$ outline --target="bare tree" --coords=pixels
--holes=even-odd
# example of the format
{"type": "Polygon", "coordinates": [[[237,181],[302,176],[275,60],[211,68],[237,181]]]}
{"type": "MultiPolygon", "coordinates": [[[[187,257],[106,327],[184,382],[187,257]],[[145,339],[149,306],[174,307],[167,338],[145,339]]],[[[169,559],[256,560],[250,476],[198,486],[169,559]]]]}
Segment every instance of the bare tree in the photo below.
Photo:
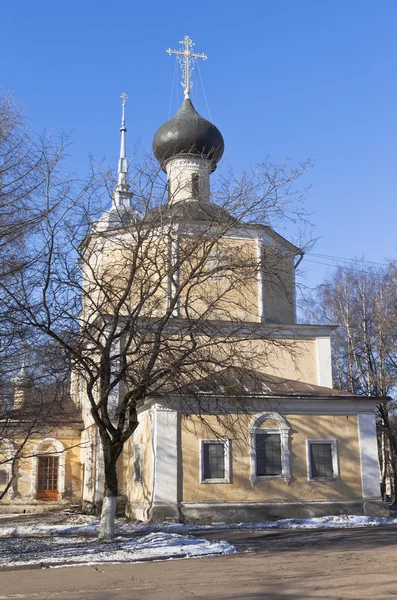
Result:
{"type": "MultiPolygon", "coordinates": [[[[311,315],[319,322],[332,323],[338,325],[333,338],[333,364],[334,382],[336,387],[360,395],[378,397],[393,396],[397,381],[397,284],[395,264],[391,263],[385,268],[369,268],[359,263],[350,269],[338,268],[317,290],[315,295],[306,307],[311,315]]],[[[383,484],[389,469],[394,480],[394,490],[397,490],[397,441],[394,417],[395,402],[391,399],[377,406],[380,433],[379,448],[383,484]]]]}
{"type": "Polygon", "coordinates": [[[265,330],[258,320],[257,294],[258,278],[265,278],[271,289],[292,306],[293,256],[301,251],[275,233],[269,224],[304,223],[301,197],[295,190],[296,181],[307,168],[306,163],[294,169],[285,164],[274,166],[269,161],[238,177],[232,173],[220,179],[210,202],[164,202],[167,187],[157,165],[147,156],[143,164],[130,168],[132,207],[116,205],[98,221],[93,223],[94,197],[91,186],[75,196],[67,195],[52,208],[41,227],[40,243],[36,245],[25,268],[13,274],[11,283],[0,285],[15,324],[37,331],[37,336],[49,337],[64,353],[70,363],[77,387],[82,383],[93,421],[98,429],[104,456],[105,484],[100,533],[100,539],[113,539],[118,484],[116,464],[125,444],[138,426],[138,411],[148,397],[171,388],[182,387],[213,372],[232,366],[253,367],[260,356],[263,365],[264,353],[288,342],[273,336],[276,325],[265,330]],[[258,253],[255,239],[265,233],[269,240],[265,252],[258,253]],[[265,338],[269,341],[268,350],[256,342],[265,338]],[[250,232],[243,241],[235,233],[250,232]]]}
{"type": "MultiPolygon", "coordinates": [[[[72,192],[77,179],[64,171],[63,165],[68,145],[68,136],[62,136],[56,140],[47,132],[37,135],[30,130],[24,110],[14,99],[11,94],[2,94],[0,98],[0,279],[1,283],[0,298],[0,446],[8,445],[8,450],[0,461],[7,473],[7,482],[0,495],[2,499],[14,482],[17,464],[30,453],[31,440],[37,435],[55,427],[53,415],[58,413],[54,409],[60,398],[64,398],[64,385],[67,363],[54,359],[54,353],[44,355],[49,348],[48,342],[42,345],[36,331],[13,317],[8,298],[4,291],[16,275],[33,266],[36,245],[40,246],[44,222],[72,192]],[[30,399],[28,406],[15,403],[14,392],[15,377],[19,374],[25,341],[30,341],[31,352],[27,367],[31,366],[32,379],[29,384],[30,399]],[[55,365],[57,364],[57,383],[53,377],[55,365]],[[46,365],[45,374],[40,367],[46,365]]],[[[26,287],[24,293],[28,295],[33,291],[26,287]]],[[[91,172],[90,183],[94,180],[91,172]]]]}

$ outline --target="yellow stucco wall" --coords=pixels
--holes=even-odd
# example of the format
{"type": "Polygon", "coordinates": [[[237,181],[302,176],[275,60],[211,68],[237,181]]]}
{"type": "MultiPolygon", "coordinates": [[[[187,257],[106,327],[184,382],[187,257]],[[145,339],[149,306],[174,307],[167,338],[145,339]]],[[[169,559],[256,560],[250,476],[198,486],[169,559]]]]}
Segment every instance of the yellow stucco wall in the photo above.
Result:
{"type": "MultiPolygon", "coordinates": [[[[189,235],[178,237],[180,266],[178,278],[181,285],[187,281],[180,298],[180,315],[185,319],[188,310],[189,318],[198,318],[204,314],[207,319],[254,321],[260,320],[258,302],[258,261],[256,240],[250,237],[244,238],[227,237],[217,240],[208,233],[199,238],[189,235]],[[197,263],[203,261],[196,271],[197,263]],[[216,274],[217,264],[221,270],[216,274]]],[[[170,250],[165,232],[151,232],[146,240],[137,245],[134,232],[132,230],[123,234],[118,233],[106,239],[93,237],[85,252],[84,285],[85,289],[84,304],[85,315],[88,320],[94,316],[99,308],[110,313],[125,291],[131,286],[130,293],[121,312],[126,313],[128,303],[134,305],[144,289],[145,302],[140,312],[141,316],[155,316],[165,311],[167,290],[169,286],[167,274],[170,250]],[[98,280],[109,295],[106,301],[98,286],[98,280]],[[138,246],[137,259],[134,253],[138,246]]],[[[279,323],[294,323],[294,270],[292,257],[287,255],[285,250],[274,246],[266,250],[263,273],[265,289],[263,296],[265,317],[279,323]]]]}
{"type": "Polygon", "coordinates": [[[239,417],[242,426],[231,441],[232,455],[231,483],[212,484],[208,483],[200,483],[200,439],[215,439],[211,427],[218,431],[221,437],[231,437],[219,425],[216,418],[212,416],[207,417],[209,427],[203,426],[196,417],[183,419],[181,436],[182,442],[182,466],[183,472],[182,501],[187,502],[228,501],[249,501],[296,500],[352,498],[358,498],[362,496],[360,474],[358,466],[360,463],[357,424],[357,417],[353,415],[346,416],[310,415],[283,415],[290,427],[290,459],[291,481],[289,485],[282,479],[259,481],[252,485],[250,481],[250,469],[249,440],[247,428],[250,417],[239,417]],[[317,481],[308,481],[307,470],[306,439],[333,439],[337,438],[340,475],[340,479],[323,482],[317,481]]]}
{"type": "MultiPolygon", "coordinates": [[[[317,359],[316,350],[316,340],[311,339],[303,340],[287,338],[271,340],[272,331],[269,331],[267,339],[249,340],[231,337],[224,342],[222,338],[215,338],[214,343],[208,345],[208,350],[215,358],[219,357],[213,364],[234,364],[241,367],[258,370],[265,373],[285,378],[314,384],[318,383],[317,359]]],[[[202,336],[200,341],[203,346],[210,341],[202,336]]]]}

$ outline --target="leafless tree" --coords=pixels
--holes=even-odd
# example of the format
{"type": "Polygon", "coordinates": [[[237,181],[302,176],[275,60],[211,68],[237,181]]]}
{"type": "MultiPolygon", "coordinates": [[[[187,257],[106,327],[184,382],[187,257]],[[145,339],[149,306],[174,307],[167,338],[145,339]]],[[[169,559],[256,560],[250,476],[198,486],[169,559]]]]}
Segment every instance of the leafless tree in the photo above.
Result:
{"type": "MultiPolygon", "coordinates": [[[[349,268],[339,268],[321,285],[306,307],[311,315],[319,322],[332,323],[338,325],[333,338],[333,366],[334,382],[336,387],[360,395],[376,397],[393,397],[397,382],[397,282],[395,265],[391,263],[385,268],[369,268],[358,261],[356,266],[349,268]]],[[[395,401],[391,398],[389,401],[378,405],[378,411],[380,459],[383,483],[389,470],[391,470],[396,491],[397,445],[395,418],[395,401]]]]}
{"type": "MultiPolygon", "coordinates": [[[[210,203],[197,201],[166,204],[167,186],[157,164],[148,156],[144,162],[130,167],[132,208],[116,208],[93,224],[93,210],[97,210],[91,188],[85,187],[83,193],[65,195],[53,208],[41,225],[40,242],[36,244],[24,269],[16,271],[7,285],[0,285],[14,322],[52,340],[70,361],[74,380],[84,384],[84,395],[100,437],[104,458],[105,484],[100,533],[100,539],[112,539],[118,487],[116,464],[125,444],[137,427],[139,410],[149,396],[186,385],[209,374],[231,366],[252,367],[274,351],[275,346],[289,344],[273,334],[278,327],[259,323],[256,302],[259,276],[266,280],[270,290],[292,303],[293,257],[297,250],[275,233],[270,225],[303,224],[305,220],[300,194],[294,186],[308,164],[292,168],[286,163],[275,167],[268,160],[252,171],[237,176],[233,173],[219,178],[210,203]],[[259,256],[255,244],[239,240],[238,231],[251,231],[253,243],[258,232],[265,233],[270,241],[259,256]],[[264,339],[269,341],[268,349],[258,343],[264,339]],[[264,223],[259,229],[250,223],[264,223]]],[[[196,412],[204,418],[199,406],[196,412]]]]}
{"type": "MultiPolygon", "coordinates": [[[[1,283],[0,298],[0,447],[10,443],[13,450],[0,460],[8,472],[7,483],[0,495],[1,499],[13,484],[17,465],[29,452],[30,440],[39,433],[40,427],[42,433],[55,426],[53,417],[50,425],[49,417],[57,412],[50,406],[52,401],[57,402],[64,395],[62,378],[66,372],[63,365],[57,372],[58,382],[53,377],[54,354],[44,356],[43,351],[48,348],[48,340],[45,345],[41,344],[36,332],[13,318],[7,295],[4,291],[18,272],[22,272],[33,264],[36,244],[40,244],[43,223],[68,195],[76,184],[76,178],[65,172],[63,165],[68,145],[67,135],[55,140],[47,131],[37,136],[29,129],[24,108],[9,93],[0,95],[0,279],[1,283]],[[23,346],[27,340],[31,344],[30,363],[33,356],[37,359],[31,365],[32,381],[29,406],[14,407],[14,379],[20,370],[24,353],[23,346]],[[41,368],[43,359],[46,366],[45,374],[41,368]]],[[[29,295],[31,291],[27,287],[24,292],[29,295]]],[[[94,180],[91,172],[90,184],[94,180]]]]}

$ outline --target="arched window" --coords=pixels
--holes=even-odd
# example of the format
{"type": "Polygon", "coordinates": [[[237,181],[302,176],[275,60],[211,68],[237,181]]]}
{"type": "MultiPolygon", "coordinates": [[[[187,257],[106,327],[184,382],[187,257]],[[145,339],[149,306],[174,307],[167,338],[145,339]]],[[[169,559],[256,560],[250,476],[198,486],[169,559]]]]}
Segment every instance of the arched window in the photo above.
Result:
{"type": "Polygon", "coordinates": [[[249,427],[250,441],[250,453],[251,473],[250,477],[252,485],[257,481],[271,479],[284,479],[288,485],[291,478],[290,474],[289,455],[289,426],[283,417],[278,412],[266,412],[255,416],[252,420],[249,427]]]}

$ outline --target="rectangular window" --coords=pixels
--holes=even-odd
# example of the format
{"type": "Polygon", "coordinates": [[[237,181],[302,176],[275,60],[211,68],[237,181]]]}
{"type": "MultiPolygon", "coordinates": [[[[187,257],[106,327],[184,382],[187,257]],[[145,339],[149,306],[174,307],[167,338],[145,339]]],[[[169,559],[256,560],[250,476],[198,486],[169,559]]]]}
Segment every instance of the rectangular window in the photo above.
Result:
{"type": "Polygon", "coordinates": [[[194,198],[198,198],[199,196],[199,176],[197,173],[193,173],[192,176],[192,197],[194,198]]]}
{"type": "Polygon", "coordinates": [[[308,455],[309,479],[332,479],[338,477],[338,464],[336,450],[336,440],[308,440],[308,455]]]}
{"type": "Polygon", "coordinates": [[[139,484],[142,480],[141,463],[141,445],[139,444],[134,444],[134,482],[139,484]]]}
{"type": "Polygon", "coordinates": [[[0,487],[3,488],[7,485],[8,481],[8,473],[6,469],[1,469],[0,472],[0,487]]]}
{"type": "Polygon", "coordinates": [[[281,439],[279,434],[256,433],[255,437],[256,449],[256,476],[275,476],[282,475],[281,446],[281,439]]]}
{"type": "Polygon", "coordinates": [[[229,440],[201,440],[201,461],[202,465],[201,470],[201,481],[204,482],[210,481],[212,482],[225,483],[229,482],[229,440]]]}

